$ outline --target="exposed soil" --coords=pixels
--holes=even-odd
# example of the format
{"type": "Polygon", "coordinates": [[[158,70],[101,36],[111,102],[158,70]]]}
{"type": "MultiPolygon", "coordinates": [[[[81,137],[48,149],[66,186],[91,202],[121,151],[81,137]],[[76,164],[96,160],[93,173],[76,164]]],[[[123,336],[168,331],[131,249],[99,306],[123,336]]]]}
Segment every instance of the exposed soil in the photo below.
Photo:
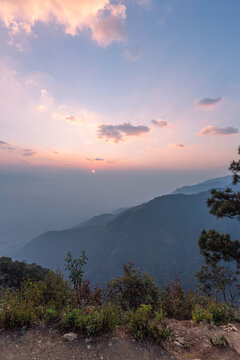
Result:
{"type": "Polygon", "coordinates": [[[104,336],[92,339],[90,342],[86,343],[86,339],[80,336],[77,339],[70,343],[63,338],[63,334],[50,329],[45,331],[37,329],[30,329],[24,334],[9,332],[3,332],[0,336],[0,360],[76,360],[91,360],[95,359],[104,360],[137,360],[141,359],[146,360],[171,360],[175,359],[158,346],[150,344],[140,344],[127,336],[120,335],[104,336]]]}
{"type": "Polygon", "coordinates": [[[164,342],[164,348],[170,353],[175,356],[176,359],[187,360],[193,359],[200,360],[240,360],[240,326],[236,324],[230,324],[226,326],[220,326],[218,327],[213,324],[202,323],[194,326],[193,321],[180,321],[170,320],[169,325],[173,330],[174,334],[173,339],[164,342]],[[221,344],[221,338],[225,338],[227,343],[221,344]]]}
{"type": "Polygon", "coordinates": [[[240,360],[240,326],[236,325],[227,327],[216,327],[213,325],[201,324],[196,326],[190,321],[168,321],[174,332],[173,337],[163,343],[163,347],[147,342],[142,344],[137,342],[122,330],[118,329],[113,335],[108,335],[91,339],[78,335],[78,338],[72,342],[66,341],[63,337],[64,334],[52,328],[44,329],[34,328],[30,329],[25,332],[7,331],[2,331],[0,335],[0,360],[88,360],[93,359],[106,360],[184,360],[240,360]],[[224,347],[220,345],[218,340],[223,336],[227,341],[224,347]],[[217,344],[213,343],[217,340],[217,344]]]}

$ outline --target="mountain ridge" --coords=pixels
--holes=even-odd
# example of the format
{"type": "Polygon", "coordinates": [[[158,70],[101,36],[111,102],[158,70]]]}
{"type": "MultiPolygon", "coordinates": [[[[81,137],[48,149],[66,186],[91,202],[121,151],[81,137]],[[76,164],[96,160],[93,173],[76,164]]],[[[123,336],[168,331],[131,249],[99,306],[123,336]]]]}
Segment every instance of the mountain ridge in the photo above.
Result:
{"type": "MultiPolygon", "coordinates": [[[[207,191],[199,194],[186,195],[182,194],[171,194],[157,197],[145,203],[126,210],[118,215],[103,214],[104,221],[93,225],[88,220],[86,225],[60,231],[54,231],[45,233],[34,239],[16,254],[16,258],[37,263],[43,266],[53,268],[59,267],[64,270],[64,260],[66,253],[70,250],[75,258],[85,250],[89,259],[86,269],[86,275],[94,283],[100,284],[120,274],[123,264],[132,261],[143,270],[150,272],[157,280],[160,285],[164,285],[178,275],[182,280],[185,288],[191,288],[195,282],[194,275],[202,262],[197,243],[198,238],[202,229],[214,228],[222,232],[228,232],[235,236],[240,229],[239,224],[229,219],[218,219],[209,214],[206,201],[211,192],[207,191]]],[[[100,217],[94,217],[95,221],[100,217]]]]}

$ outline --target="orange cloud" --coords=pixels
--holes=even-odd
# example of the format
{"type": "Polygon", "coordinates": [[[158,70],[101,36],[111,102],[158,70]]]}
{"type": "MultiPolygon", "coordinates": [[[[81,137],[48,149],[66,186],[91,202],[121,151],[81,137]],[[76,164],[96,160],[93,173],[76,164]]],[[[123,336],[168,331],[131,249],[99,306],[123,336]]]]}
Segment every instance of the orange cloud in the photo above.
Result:
{"type": "Polygon", "coordinates": [[[225,128],[220,128],[213,126],[209,126],[211,125],[204,127],[199,133],[198,135],[202,136],[209,135],[230,135],[238,133],[238,129],[233,127],[229,126],[225,128]]]}
{"type": "Polygon", "coordinates": [[[124,21],[126,17],[126,9],[125,5],[118,3],[110,4],[110,0],[50,0],[46,1],[38,0],[2,0],[0,6],[0,18],[5,26],[14,34],[23,31],[30,33],[36,22],[40,21],[44,23],[48,23],[54,21],[64,27],[65,33],[75,36],[81,31],[85,29],[90,29],[93,39],[97,41],[99,45],[104,46],[108,45],[113,41],[123,41],[125,38],[124,25],[124,21]]]}

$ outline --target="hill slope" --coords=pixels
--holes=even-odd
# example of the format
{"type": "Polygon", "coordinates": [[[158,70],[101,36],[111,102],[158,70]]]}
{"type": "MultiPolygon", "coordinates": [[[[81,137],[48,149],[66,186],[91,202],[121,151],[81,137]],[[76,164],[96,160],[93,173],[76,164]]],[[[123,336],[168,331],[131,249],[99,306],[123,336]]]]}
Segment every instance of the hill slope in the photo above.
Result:
{"type": "Polygon", "coordinates": [[[29,262],[35,262],[43,266],[55,269],[57,267],[64,268],[64,259],[67,251],[71,250],[74,256],[79,256],[84,249],[89,259],[86,269],[86,275],[95,283],[99,284],[112,278],[120,273],[123,263],[132,261],[143,270],[149,271],[157,280],[162,285],[178,276],[181,278],[185,287],[191,287],[194,282],[194,274],[198,269],[202,261],[198,248],[197,241],[202,229],[214,228],[222,232],[231,233],[235,239],[239,233],[240,226],[237,221],[225,219],[217,219],[209,214],[206,202],[209,192],[192,195],[175,194],[158,197],[142,205],[129,209],[114,217],[108,216],[103,217],[104,221],[91,221],[77,228],[61,231],[53,231],[45,233],[31,241],[16,254],[16,258],[25,260],[29,262]]]}
{"type": "Polygon", "coordinates": [[[195,185],[185,186],[176,189],[173,193],[174,194],[186,194],[184,195],[196,194],[202,192],[208,191],[214,188],[220,189],[221,188],[223,189],[227,187],[232,187],[232,176],[230,175],[218,178],[211,179],[200,183],[195,185]]]}

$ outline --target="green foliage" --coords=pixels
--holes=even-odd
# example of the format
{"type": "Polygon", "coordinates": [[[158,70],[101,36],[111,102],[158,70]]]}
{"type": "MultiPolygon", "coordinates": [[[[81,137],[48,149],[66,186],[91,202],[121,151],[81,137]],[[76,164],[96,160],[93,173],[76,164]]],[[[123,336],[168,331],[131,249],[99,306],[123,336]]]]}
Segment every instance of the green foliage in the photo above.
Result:
{"type": "Polygon", "coordinates": [[[234,299],[237,295],[238,290],[236,285],[237,279],[236,275],[233,270],[229,268],[224,266],[220,266],[216,264],[212,263],[207,265],[201,266],[200,271],[196,273],[196,277],[198,278],[200,291],[210,296],[212,294],[216,293],[216,297],[217,296],[221,295],[225,303],[229,302],[233,304],[234,299]]]}
{"type": "Polygon", "coordinates": [[[43,300],[46,305],[54,307],[58,312],[70,304],[73,303],[74,299],[74,295],[72,290],[68,282],[69,281],[64,280],[63,276],[58,270],[56,273],[50,270],[44,280],[45,288],[44,286],[43,296],[43,300]]]}
{"type": "Polygon", "coordinates": [[[120,313],[119,309],[115,306],[111,305],[103,305],[101,306],[91,306],[84,309],[74,309],[65,313],[64,314],[61,323],[62,327],[68,329],[73,329],[78,330],[84,333],[88,336],[94,336],[113,331],[119,322],[120,320],[120,313]]]}
{"type": "Polygon", "coordinates": [[[213,346],[222,347],[228,346],[228,342],[226,338],[223,336],[219,336],[221,335],[217,336],[212,338],[210,338],[210,342],[211,342],[213,346]]]}
{"type": "Polygon", "coordinates": [[[18,328],[27,327],[31,325],[34,321],[35,319],[35,313],[32,308],[33,307],[28,306],[28,304],[22,300],[19,294],[11,295],[9,293],[9,295],[6,302],[4,303],[0,312],[0,323],[1,327],[8,328],[18,328]]]}
{"type": "Polygon", "coordinates": [[[209,323],[213,320],[213,315],[209,310],[204,308],[199,305],[196,305],[192,312],[192,317],[194,324],[201,323],[199,322],[205,321],[209,323]]]}
{"type": "Polygon", "coordinates": [[[65,260],[65,270],[69,272],[69,278],[71,281],[73,285],[75,292],[78,304],[80,305],[81,303],[80,289],[82,284],[83,276],[84,273],[83,268],[86,264],[88,259],[86,255],[85,251],[83,251],[81,256],[77,259],[73,259],[71,252],[68,252],[66,257],[65,260]]]}
{"type": "Polygon", "coordinates": [[[136,310],[130,315],[128,326],[128,330],[133,336],[142,341],[146,339],[151,339],[155,341],[160,344],[162,341],[170,336],[172,332],[167,326],[166,322],[163,321],[164,314],[162,310],[158,311],[153,314],[153,310],[151,305],[145,305],[143,304],[136,310]]]}
{"type": "MultiPolygon", "coordinates": [[[[56,289],[51,281],[52,289],[47,287],[48,285],[48,280],[46,283],[42,281],[36,282],[27,281],[22,284],[21,289],[14,291],[10,291],[4,296],[0,316],[0,325],[5,328],[21,327],[25,326],[26,327],[45,321],[49,322],[53,321],[58,310],[62,309],[63,305],[61,305],[61,295],[65,293],[64,287],[60,293],[59,290],[59,284],[57,280],[56,284],[56,289]]],[[[52,281],[54,277],[52,273],[50,277],[52,281]]],[[[62,280],[64,285],[66,283],[62,280]]],[[[64,305],[64,297],[63,299],[63,303],[64,305]]]]}
{"type": "Polygon", "coordinates": [[[41,266],[34,264],[27,264],[24,262],[16,261],[12,261],[11,257],[0,257],[0,286],[14,288],[19,289],[24,281],[28,280],[34,282],[43,280],[47,274],[48,274],[49,270],[41,267],[41,266]]]}
{"type": "Polygon", "coordinates": [[[47,323],[51,323],[57,320],[58,319],[58,315],[59,315],[57,311],[53,308],[47,308],[45,314],[45,320],[47,323]]]}
{"type": "Polygon", "coordinates": [[[236,240],[231,240],[229,234],[220,234],[213,229],[209,231],[203,230],[200,237],[198,242],[200,249],[201,253],[205,258],[206,264],[216,264],[222,260],[227,262],[234,261],[238,264],[240,264],[240,242],[236,240]]]}
{"type": "Polygon", "coordinates": [[[180,320],[186,320],[191,319],[192,311],[192,298],[190,294],[186,294],[182,288],[180,280],[175,281],[171,283],[163,288],[160,293],[161,304],[164,311],[169,318],[174,318],[180,320]]]}
{"type": "MultiPolygon", "coordinates": [[[[239,294],[239,279],[240,259],[240,241],[231,239],[229,234],[220,234],[216,231],[212,229],[209,231],[203,230],[198,241],[201,253],[205,259],[205,264],[196,275],[200,283],[200,287],[206,294],[215,291],[222,294],[224,301],[233,303],[237,289],[239,294]],[[223,266],[225,262],[231,262],[232,264],[230,269],[223,266]],[[219,262],[221,262],[221,266],[219,266],[219,262]],[[236,286],[236,281],[238,285],[236,286]]],[[[210,209],[210,213],[220,218],[225,217],[240,220],[240,192],[234,192],[229,188],[224,191],[218,191],[215,189],[212,190],[210,199],[208,199],[207,204],[210,209]]],[[[240,160],[237,162],[233,161],[230,166],[230,170],[233,174],[233,184],[240,182],[240,160]]],[[[240,156],[240,146],[238,152],[240,156]]]]}
{"type": "Polygon", "coordinates": [[[232,308],[226,304],[220,303],[218,303],[213,301],[209,303],[208,307],[205,308],[199,305],[197,305],[194,309],[192,313],[192,318],[195,324],[196,324],[202,321],[212,322],[216,325],[220,325],[225,324],[230,321],[234,320],[234,315],[233,308],[232,308]]]}
{"type": "Polygon", "coordinates": [[[232,308],[227,305],[227,304],[212,302],[209,307],[210,312],[211,311],[213,318],[213,322],[217,325],[225,324],[230,321],[233,320],[232,312],[232,308]]]}
{"type": "Polygon", "coordinates": [[[142,304],[148,304],[156,308],[159,304],[159,289],[154,280],[146,273],[141,274],[139,268],[134,268],[134,264],[130,263],[123,266],[123,275],[117,278],[110,281],[106,284],[105,295],[105,299],[110,302],[117,304],[124,310],[130,309],[134,309],[138,308],[142,304]]]}

